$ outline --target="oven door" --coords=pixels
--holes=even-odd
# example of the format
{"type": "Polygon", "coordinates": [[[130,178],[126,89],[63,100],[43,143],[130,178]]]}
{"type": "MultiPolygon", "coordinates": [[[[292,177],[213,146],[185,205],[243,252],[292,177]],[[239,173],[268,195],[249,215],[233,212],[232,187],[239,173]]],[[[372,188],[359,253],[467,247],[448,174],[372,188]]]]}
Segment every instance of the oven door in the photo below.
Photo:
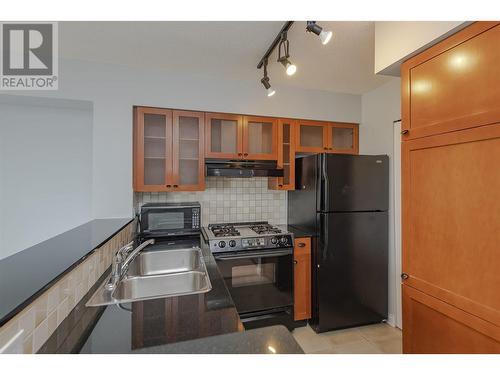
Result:
{"type": "Polygon", "coordinates": [[[214,254],[218,267],[223,276],[232,298],[239,314],[258,313],[263,311],[283,308],[293,305],[293,248],[284,248],[273,250],[247,251],[235,253],[222,253],[214,254]]]}

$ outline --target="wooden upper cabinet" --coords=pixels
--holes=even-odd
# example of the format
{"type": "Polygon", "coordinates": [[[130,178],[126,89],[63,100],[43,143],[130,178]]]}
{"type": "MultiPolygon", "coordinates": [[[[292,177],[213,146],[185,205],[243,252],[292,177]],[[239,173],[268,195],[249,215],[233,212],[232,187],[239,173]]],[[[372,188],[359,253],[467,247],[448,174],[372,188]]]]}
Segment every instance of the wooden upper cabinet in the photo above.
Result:
{"type": "Polygon", "coordinates": [[[173,134],[172,138],[173,142],[173,168],[172,172],[173,176],[172,182],[175,189],[185,191],[204,190],[205,186],[204,153],[204,112],[199,112],[179,111],[173,110],[173,134]]]}
{"type": "Polygon", "coordinates": [[[348,123],[330,123],[328,127],[328,134],[327,143],[328,153],[357,154],[359,153],[359,131],[358,124],[348,123]]]}
{"type": "Polygon", "coordinates": [[[410,139],[462,129],[500,122],[500,24],[496,22],[477,22],[403,63],[401,72],[402,80],[402,121],[403,139],[410,139]]]}
{"type": "Polygon", "coordinates": [[[204,190],[205,183],[204,172],[204,112],[173,111],[166,109],[143,107],[137,107],[133,109],[135,113],[134,130],[134,167],[133,178],[135,191],[150,192],[173,191],[183,191],[204,190]]]}
{"type": "Polygon", "coordinates": [[[239,159],[243,157],[243,117],[239,115],[216,113],[205,113],[205,156],[208,158],[235,159],[239,159]]]}
{"type": "Polygon", "coordinates": [[[135,111],[134,138],[134,190],[152,192],[165,191],[173,184],[172,175],[172,111],[164,109],[137,107],[135,111]]]}
{"type": "Polygon", "coordinates": [[[277,160],[278,150],[278,144],[277,140],[278,136],[278,123],[277,119],[273,118],[250,116],[243,116],[243,132],[242,136],[243,156],[245,159],[252,160],[277,160]]]}
{"type": "Polygon", "coordinates": [[[350,123],[324,122],[304,120],[299,120],[296,129],[296,151],[310,153],[331,153],[354,154],[358,154],[359,146],[359,133],[358,124],[350,123]]]}
{"type": "Polygon", "coordinates": [[[311,296],[311,238],[307,237],[297,238],[294,241],[294,320],[302,320],[311,318],[312,301],[311,296]]]}
{"type": "Polygon", "coordinates": [[[327,151],[328,147],[328,123],[308,120],[298,120],[296,127],[296,152],[304,152],[319,153],[327,151]]]}
{"type": "Polygon", "coordinates": [[[274,190],[295,190],[295,129],[297,122],[296,120],[280,119],[278,121],[278,166],[284,170],[284,177],[278,177],[268,178],[268,188],[274,190]]]}

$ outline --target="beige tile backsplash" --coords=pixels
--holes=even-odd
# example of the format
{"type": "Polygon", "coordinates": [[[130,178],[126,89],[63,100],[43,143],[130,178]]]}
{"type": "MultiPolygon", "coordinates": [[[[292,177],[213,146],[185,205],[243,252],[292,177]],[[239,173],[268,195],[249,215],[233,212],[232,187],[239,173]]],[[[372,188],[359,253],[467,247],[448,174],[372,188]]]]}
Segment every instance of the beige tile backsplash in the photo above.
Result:
{"type": "Polygon", "coordinates": [[[254,221],[268,221],[274,224],[287,224],[287,193],[283,191],[268,190],[268,178],[240,178],[206,177],[206,191],[196,192],[143,193],[135,193],[135,206],[137,211],[143,203],[156,202],[165,202],[199,201],[202,207],[202,225],[205,226],[212,223],[254,221]]]}
{"type": "Polygon", "coordinates": [[[111,264],[113,254],[121,247],[132,240],[134,224],[130,223],[101,247],[97,249],[86,259],[7,323],[0,328],[0,349],[18,332],[23,329],[23,353],[36,353],[61,323],[111,264]]]}

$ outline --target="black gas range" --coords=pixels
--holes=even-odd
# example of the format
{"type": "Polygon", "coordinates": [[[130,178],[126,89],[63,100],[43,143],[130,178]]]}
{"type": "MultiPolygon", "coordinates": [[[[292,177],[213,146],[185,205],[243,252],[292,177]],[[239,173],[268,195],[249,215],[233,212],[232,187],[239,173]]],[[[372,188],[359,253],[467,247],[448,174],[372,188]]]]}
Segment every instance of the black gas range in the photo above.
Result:
{"type": "Polygon", "coordinates": [[[293,320],[293,234],[287,231],[286,226],[274,226],[265,221],[254,222],[212,224],[201,229],[205,243],[210,249],[215,259],[243,323],[247,329],[276,324],[283,324],[291,330],[296,326],[293,320]]]}

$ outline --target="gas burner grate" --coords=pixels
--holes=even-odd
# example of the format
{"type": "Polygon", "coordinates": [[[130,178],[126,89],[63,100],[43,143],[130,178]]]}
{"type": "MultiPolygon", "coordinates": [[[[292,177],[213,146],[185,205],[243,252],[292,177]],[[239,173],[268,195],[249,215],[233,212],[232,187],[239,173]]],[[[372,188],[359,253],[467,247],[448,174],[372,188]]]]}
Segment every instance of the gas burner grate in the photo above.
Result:
{"type": "Polygon", "coordinates": [[[239,236],[240,232],[236,229],[235,229],[233,225],[212,225],[214,226],[209,226],[210,229],[213,233],[215,237],[222,237],[239,236]]]}
{"type": "Polygon", "coordinates": [[[276,234],[281,233],[281,230],[268,224],[261,224],[263,225],[259,225],[251,226],[250,229],[253,230],[255,233],[260,234],[276,234]]]}

